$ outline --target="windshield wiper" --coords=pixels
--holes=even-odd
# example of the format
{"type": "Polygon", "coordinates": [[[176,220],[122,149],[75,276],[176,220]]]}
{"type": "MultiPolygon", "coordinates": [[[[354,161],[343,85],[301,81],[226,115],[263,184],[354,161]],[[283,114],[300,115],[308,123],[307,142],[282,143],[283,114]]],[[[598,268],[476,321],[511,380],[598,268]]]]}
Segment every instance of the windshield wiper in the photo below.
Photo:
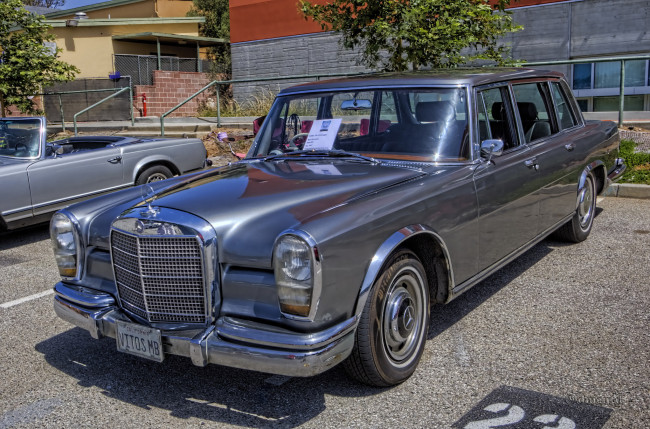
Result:
{"type": "Polygon", "coordinates": [[[319,150],[313,149],[315,150],[301,150],[266,156],[266,157],[261,160],[265,162],[267,161],[274,160],[285,157],[296,156],[311,156],[320,157],[324,156],[329,157],[352,157],[373,164],[381,164],[381,161],[374,158],[362,155],[358,153],[339,150],[325,150],[321,149],[319,150]]]}

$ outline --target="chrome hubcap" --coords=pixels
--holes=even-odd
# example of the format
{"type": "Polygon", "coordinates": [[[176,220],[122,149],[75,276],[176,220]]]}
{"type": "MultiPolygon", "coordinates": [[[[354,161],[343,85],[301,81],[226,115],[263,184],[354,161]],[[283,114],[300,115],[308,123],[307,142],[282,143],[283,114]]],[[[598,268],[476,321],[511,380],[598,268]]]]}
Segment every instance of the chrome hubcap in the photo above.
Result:
{"type": "Polygon", "coordinates": [[[157,181],[166,180],[167,178],[164,174],[160,173],[155,173],[148,177],[147,183],[149,183],[157,181]]]}
{"type": "Polygon", "coordinates": [[[417,347],[422,331],[423,322],[422,318],[425,313],[423,305],[423,298],[419,276],[406,268],[396,279],[387,293],[386,303],[383,314],[383,337],[387,354],[393,360],[406,365],[413,352],[417,347]]]}
{"type": "Polygon", "coordinates": [[[581,228],[584,229],[588,228],[591,222],[594,210],[593,199],[593,183],[591,180],[587,179],[585,183],[585,187],[581,190],[578,208],[578,215],[581,228]]]}

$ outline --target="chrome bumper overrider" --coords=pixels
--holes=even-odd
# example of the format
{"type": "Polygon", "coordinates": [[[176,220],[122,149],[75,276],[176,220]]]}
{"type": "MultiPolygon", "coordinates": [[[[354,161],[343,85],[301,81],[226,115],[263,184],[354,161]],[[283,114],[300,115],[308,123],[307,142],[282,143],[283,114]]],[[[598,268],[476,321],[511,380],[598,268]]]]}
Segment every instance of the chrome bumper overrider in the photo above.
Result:
{"type": "MultiPolygon", "coordinates": [[[[295,333],[259,323],[225,317],[221,317],[215,325],[202,330],[182,331],[162,331],[162,339],[165,353],[189,357],[196,366],[205,366],[209,363],[276,374],[292,376],[311,376],[324,372],[347,358],[354,344],[354,331],[357,321],[353,318],[323,331],[307,334],[295,333]]],[[[93,338],[109,337],[116,338],[116,321],[131,321],[118,307],[114,298],[109,294],[58,282],[55,286],[54,310],[59,317],[88,331],[93,338]]]]}

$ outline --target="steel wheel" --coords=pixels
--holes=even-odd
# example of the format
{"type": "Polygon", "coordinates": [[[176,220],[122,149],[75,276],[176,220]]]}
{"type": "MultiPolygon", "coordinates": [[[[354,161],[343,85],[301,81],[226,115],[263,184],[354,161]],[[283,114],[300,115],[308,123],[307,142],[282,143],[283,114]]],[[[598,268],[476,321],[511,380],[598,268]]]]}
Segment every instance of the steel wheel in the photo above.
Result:
{"type": "Polygon", "coordinates": [[[592,176],[590,174],[586,179],[584,188],[580,192],[579,202],[577,212],[580,228],[584,231],[589,230],[593,222],[593,218],[595,210],[595,187],[592,176]]]}
{"type": "Polygon", "coordinates": [[[136,181],[136,185],[140,185],[150,183],[167,179],[173,176],[173,175],[169,168],[161,165],[156,165],[148,168],[138,175],[138,177],[136,181]]]}
{"type": "Polygon", "coordinates": [[[415,254],[407,250],[402,250],[392,256],[374,285],[367,300],[356,331],[355,345],[351,354],[344,364],[346,371],[353,377],[366,384],[377,386],[389,386],[399,384],[412,375],[418,364],[424,349],[429,318],[429,288],[424,268],[415,254]]]}
{"type": "Polygon", "coordinates": [[[409,364],[414,356],[413,351],[418,345],[422,332],[422,325],[426,322],[422,319],[425,312],[422,288],[424,281],[418,272],[411,267],[405,267],[396,274],[396,279],[391,285],[383,314],[382,329],[382,338],[387,355],[391,358],[396,366],[402,367],[409,364]]]}

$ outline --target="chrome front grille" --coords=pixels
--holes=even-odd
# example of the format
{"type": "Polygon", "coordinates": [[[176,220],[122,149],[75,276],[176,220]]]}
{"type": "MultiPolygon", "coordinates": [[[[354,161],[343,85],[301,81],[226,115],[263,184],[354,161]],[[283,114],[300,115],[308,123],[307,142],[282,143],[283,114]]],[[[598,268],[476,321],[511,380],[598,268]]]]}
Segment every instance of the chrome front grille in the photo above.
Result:
{"type": "Polygon", "coordinates": [[[206,323],[208,318],[206,293],[204,277],[203,256],[199,239],[193,236],[142,236],[125,233],[114,229],[111,234],[111,248],[115,278],[121,307],[131,313],[151,322],[168,323],[206,323]]]}

